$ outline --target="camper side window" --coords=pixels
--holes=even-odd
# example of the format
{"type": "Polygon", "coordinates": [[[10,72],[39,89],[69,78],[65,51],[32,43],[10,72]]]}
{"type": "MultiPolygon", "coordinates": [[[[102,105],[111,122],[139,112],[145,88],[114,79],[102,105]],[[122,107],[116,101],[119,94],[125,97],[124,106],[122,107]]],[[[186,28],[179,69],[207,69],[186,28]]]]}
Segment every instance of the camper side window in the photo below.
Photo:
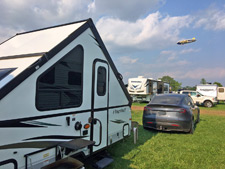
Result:
{"type": "Polygon", "coordinates": [[[61,109],[66,108],[77,107],[81,105],[82,101],[83,78],[83,48],[79,45],[73,49],[68,53],[60,60],[46,71],[42,74],[40,76],[37,81],[36,104],[37,109],[42,111],[47,110],[61,109]]]}
{"type": "Polygon", "coordinates": [[[106,92],[106,69],[103,67],[99,67],[98,69],[97,84],[97,94],[100,96],[104,96],[106,92]]]}
{"type": "Polygon", "coordinates": [[[219,93],[223,93],[224,92],[224,88],[219,88],[219,93]]]}

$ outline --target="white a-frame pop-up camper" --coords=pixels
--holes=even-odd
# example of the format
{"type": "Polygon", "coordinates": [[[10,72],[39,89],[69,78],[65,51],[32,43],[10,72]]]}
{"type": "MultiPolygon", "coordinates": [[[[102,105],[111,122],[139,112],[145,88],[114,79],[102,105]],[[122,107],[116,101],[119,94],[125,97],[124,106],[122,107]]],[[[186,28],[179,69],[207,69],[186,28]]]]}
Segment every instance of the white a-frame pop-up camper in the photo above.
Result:
{"type": "Polygon", "coordinates": [[[89,156],[124,138],[126,136],[130,135],[131,121],[131,100],[119,74],[102,41],[91,19],[81,21],[53,27],[17,34],[8,40],[0,44],[0,147],[0,169],[15,168],[38,169],[48,164],[53,163],[59,159],[79,153],[89,156]]]}

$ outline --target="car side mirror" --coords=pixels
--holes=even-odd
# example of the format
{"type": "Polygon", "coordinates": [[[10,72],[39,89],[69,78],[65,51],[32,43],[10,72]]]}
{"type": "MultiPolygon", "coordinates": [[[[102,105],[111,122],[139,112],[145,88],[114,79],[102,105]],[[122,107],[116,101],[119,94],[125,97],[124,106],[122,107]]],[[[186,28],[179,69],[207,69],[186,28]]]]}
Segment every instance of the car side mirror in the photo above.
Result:
{"type": "Polygon", "coordinates": [[[197,93],[197,97],[200,97],[199,93],[198,95],[197,93]]]}

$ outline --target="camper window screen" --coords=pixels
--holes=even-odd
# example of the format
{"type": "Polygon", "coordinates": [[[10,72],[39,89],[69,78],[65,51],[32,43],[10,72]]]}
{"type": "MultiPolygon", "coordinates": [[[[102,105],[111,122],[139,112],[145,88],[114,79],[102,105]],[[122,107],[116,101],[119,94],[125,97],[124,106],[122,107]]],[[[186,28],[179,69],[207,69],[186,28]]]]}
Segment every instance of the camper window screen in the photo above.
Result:
{"type": "Polygon", "coordinates": [[[97,84],[97,94],[100,96],[104,96],[106,92],[106,69],[103,67],[99,67],[98,69],[97,84]]]}
{"type": "Polygon", "coordinates": [[[72,50],[68,53],[60,60],[54,65],[45,72],[38,78],[37,85],[36,106],[38,110],[49,110],[66,108],[77,107],[81,105],[82,101],[83,69],[83,48],[79,45],[72,50]]]}

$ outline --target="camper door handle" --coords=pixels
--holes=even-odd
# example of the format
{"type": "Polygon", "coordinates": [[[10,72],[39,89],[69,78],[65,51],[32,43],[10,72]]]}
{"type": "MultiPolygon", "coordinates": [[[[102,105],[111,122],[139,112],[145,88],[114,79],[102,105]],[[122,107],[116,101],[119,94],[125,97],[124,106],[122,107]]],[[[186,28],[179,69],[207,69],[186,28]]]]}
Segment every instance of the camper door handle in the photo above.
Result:
{"type": "MultiPolygon", "coordinates": [[[[95,118],[94,121],[99,122],[100,126],[99,133],[99,143],[94,145],[95,146],[99,146],[101,144],[102,140],[102,124],[100,120],[95,118]]],[[[95,124],[96,124],[96,123],[95,122],[95,124]]]]}

